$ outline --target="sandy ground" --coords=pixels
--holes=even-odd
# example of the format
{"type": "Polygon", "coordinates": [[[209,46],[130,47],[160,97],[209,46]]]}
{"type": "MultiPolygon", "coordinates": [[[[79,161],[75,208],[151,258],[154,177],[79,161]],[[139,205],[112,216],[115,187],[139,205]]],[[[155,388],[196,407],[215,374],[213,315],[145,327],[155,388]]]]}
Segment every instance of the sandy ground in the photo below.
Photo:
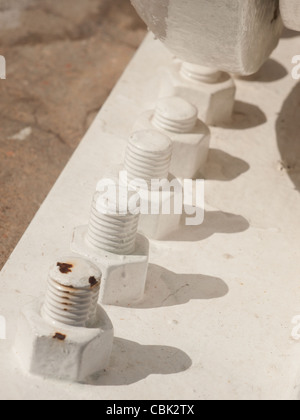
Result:
{"type": "Polygon", "coordinates": [[[145,26],[137,16],[128,0],[9,0],[0,0],[0,54],[7,59],[7,79],[0,82],[0,267],[4,264],[73,152],[145,35],[145,26]]]}

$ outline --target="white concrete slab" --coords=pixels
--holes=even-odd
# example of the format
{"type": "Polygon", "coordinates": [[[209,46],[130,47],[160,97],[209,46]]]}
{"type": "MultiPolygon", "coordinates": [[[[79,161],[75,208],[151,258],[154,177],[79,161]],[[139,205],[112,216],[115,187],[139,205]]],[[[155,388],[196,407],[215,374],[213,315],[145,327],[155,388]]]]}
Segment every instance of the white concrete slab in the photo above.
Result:
{"type": "Polygon", "coordinates": [[[7,325],[7,340],[0,340],[0,399],[230,399],[297,399],[299,394],[300,343],[291,338],[293,317],[300,314],[300,254],[299,239],[300,235],[299,152],[293,145],[299,139],[299,84],[291,78],[291,59],[299,44],[299,37],[282,40],[272,59],[260,73],[258,81],[237,80],[238,98],[233,127],[212,130],[212,150],[207,171],[206,194],[207,211],[204,226],[197,228],[188,228],[167,242],[152,242],[147,292],[144,303],[138,308],[105,307],[114,324],[116,336],[111,367],[105,375],[85,385],[61,383],[28,376],[22,372],[11,351],[21,306],[44,294],[49,267],[57,257],[68,254],[73,227],[87,223],[92,196],[98,179],[122,162],[127,137],[136,118],[143,111],[154,106],[156,95],[155,83],[152,79],[159,66],[168,64],[172,57],[159,42],[153,42],[151,35],[141,48],[98,116],[1,273],[0,278],[0,318],[5,317],[7,325]],[[295,119],[294,130],[287,126],[294,115],[295,119]],[[282,163],[281,151],[289,157],[282,163]]]}

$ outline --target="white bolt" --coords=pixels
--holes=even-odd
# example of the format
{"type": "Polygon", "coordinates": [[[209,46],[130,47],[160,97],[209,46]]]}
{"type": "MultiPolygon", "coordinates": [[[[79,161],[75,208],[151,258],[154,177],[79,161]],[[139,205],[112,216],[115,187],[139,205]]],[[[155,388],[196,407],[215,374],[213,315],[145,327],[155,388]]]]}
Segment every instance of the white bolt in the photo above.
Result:
{"type": "Polygon", "coordinates": [[[62,258],[51,268],[48,283],[48,288],[44,304],[40,306],[39,302],[34,302],[23,308],[20,319],[15,348],[16,353],[26,371],[41,376],[76,382],[85,381],[90,375],[100,372],[108,367],[113,343],[113,326],[105,311],[97,303],[101,280],[101,271],[92,262],[76,257],[62,258]]]}
{"type": "MultiPolygon", "coordinates": [[[[182,60],[217,68],[231,73],[247,75],[256,73],[277,46],[283,29],[282,21],[279,11],[279,0],[191,0],[187,1],[179,0],[130,0],[153,34],[164,43],[171,53],[182,60]]],[[[294,12],[297,16],[287,20],[293,23],[293,28],[299,28],[299,0],[281,0],[282,11],[286,3],[291,16],[294,12]]]]}
{"type": "Polygon", "coordinates": [[[131,213],[128,208],[130,197],[137,194],[115,184],[111,195],[98,192],[94,195],[89,225],[76,228],[74,234],[71,245],[71,250],[92,260],[101,267],[102,277],[99,301],[103,304],[113,305],[120,305],[127,306],[141,300],[144,295],[148,269],[149,249],[149,241],[142,235],[138,234],[139,213],[131,213]],[[127,204],[125,209],[119,199],[120,195],[127,204]]]}
{"type": "MultiPolygon", "coordinates": [[[[140,185],[139,180],[143,180],[148,187],[147,190],[139,187],[139,191],[141,202],[141,209],[148,209],[147,214],[141,213],[139,225],[139,231],[150,239],[162,239],[174,231],[180,226],[181,214],[164,214],[163,210],[164,206],[164,202],[168,201],[170,209],[174,209],[174,204],[177,193],[170,189],[163,188],[158,194],[154,194],[151,188],[154,182],[159,181],[160,187],[168,185],[169,179],[169,171],[171,162],[173,146],[170,137],[152,128],[152,129],[137,131],[130,137],[127,148],[124,167],[127,172],[128,180],[132,185],[140,185]],[[158,211],[152,212],[153,207],[158,211]]],[[[163,124],[162,119],[160,119],[160,124],[163,124]]]]}
{"type": "MultiPolygon", "coordinates": [[[[286,27],[292,30],[299,31],[300,31],[300,5],[299,0],[280,0],[280,10],[283,21],[286,27]]],[[[277,17],[279,17],[279,10],[277,10],[277,17]]],[[[276,15],[274,15],[275,19],[276,15]]]]}
{"type": "Polygon", "coordinates": [[[159,100],[155,109],[146,112],[141,115],[136,122],[133,129],[134,132],[155,128],[172,140],[173,146],[173,150],[170,168],[170,173],[176,177],[184,179],[194,179],[199,173],[203,174],[208,155],[210,142],[210,130],[203,122],[198,119],[198,113],[195,106],[180,97],[167,97],[159,100]]]}
{"type": "Polygon", "coordinates": [[[127,147],[124,166],[128,176],[128,180],[132,181],[136,179],[141,179],[147,182],[148,186],[150,186],[153,179],[159,179],[159,180],[168,178],[168,177],[172,154],[172,141],[165,135],[161,134],[157,131],[153,130],[149,130],[141,132],[135,133],[130,137],[127,147]]]}

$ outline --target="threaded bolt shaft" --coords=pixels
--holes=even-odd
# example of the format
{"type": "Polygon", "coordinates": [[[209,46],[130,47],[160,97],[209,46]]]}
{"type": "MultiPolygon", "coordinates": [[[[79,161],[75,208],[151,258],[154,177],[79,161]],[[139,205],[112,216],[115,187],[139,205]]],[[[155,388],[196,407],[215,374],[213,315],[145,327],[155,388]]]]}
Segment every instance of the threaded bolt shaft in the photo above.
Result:
{"type": "Polygon", "coordinates": [[[206,67],[185,62],[184,62],[181,67],[180,73],[182,77],[186,79],[195,82],[199,83],[197,82],[209,83],[211,84],[216,83],[220,80],[222,73],[221,71],[218,71],[214,69],[206,67]]]}
{"type": "Polygon", "coordinates": [[[100,289],[101,279],[102,275],[99,269],[92,263],[84,259],[71,257],[62,259],[51,268],[48,280],[48,287],[44,304],[42,308],[42,316],[47,321],[60,323],[75,327],[86,327],[93,326],[96,318],[97,305],[100,289]]]}
{"type": "MultiPolygon", "coordinates": [[[[135,249],[137,230],[138,230],[139,214],[131,214],[128,209],[128,203],[126,207],[126,211],[121,211],[118,200],[120,187],[116,189],[116,197],[112,197],[104,199],[104,195],[98,192],[94,195],[87,236],[86,239],[89,245],[90,245],[97,249],[119,255],[128,255],[133,253],[135,249]]],[[[127,200],[130,199],[130,195],[126,190],[127,200]]]]}
{"type": "Polygon", "coordinates": [[[194,128],[196,124],[198,116],[198,111],[196,107],[185,100],[179,97],[167,97],[159,100],[156,107],[154,115],[152,121],[153,126],[157,128],[172,132],[179,133],[187,133],[191,132],[194,128]]]}
{"type": "Polygon", "coordinates": [[[130,137],[126,152],[125,162],[124,166],[127,173],[129,182],[138,179],[143,179],[150,187],[152,179],[167,179],[168,177],[172,154],[172,142],[166,135],[162,134],[155,130],[146,130],[144,131],[136,132],[130,137]]]}

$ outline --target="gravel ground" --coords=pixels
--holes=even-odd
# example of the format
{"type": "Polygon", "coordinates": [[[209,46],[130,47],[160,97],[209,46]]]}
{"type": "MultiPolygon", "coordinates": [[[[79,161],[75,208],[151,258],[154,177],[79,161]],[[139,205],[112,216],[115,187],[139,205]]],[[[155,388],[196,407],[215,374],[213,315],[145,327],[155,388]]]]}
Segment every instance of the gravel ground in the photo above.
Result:
{"type": "Polygon", "coordinates": [[[0,0],[0,54],[6,58],[7,66],[7,80],[0,80],[0,196],[0,269],[2,267],[24,232],[70,157],[145,35],[146,31],[145,26],[137,16],[128,0],[0,0]]]}

